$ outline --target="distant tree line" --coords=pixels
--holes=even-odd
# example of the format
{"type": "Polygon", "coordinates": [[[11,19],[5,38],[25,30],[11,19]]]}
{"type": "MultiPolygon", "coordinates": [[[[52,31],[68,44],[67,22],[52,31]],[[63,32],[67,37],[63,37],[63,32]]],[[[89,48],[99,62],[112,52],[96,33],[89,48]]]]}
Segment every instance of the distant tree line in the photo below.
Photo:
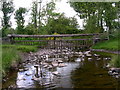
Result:
{"type": "Polygon", "coordinates": [[[65,17],[64,13],[59,13],[55,12],[55,3],[51,1],[52,2],[47,3],[45,6],[41,6],[41,5],[40,1],[38,4],[37,0],[32,2],[32,5],[30,9],[29,10],[25,8],[21,7],[15,11],[14,4],[12,0],[3,0],[1,4],[1,10],[3,14],[2,21],[2,30],[1,29],[2,33],[2,37],[6,36],[8,34],[30,34],[28,35],[35,34],[53,34],[55,33],[64,34],[79,33],[77,20],[73,17],[67,18],[69,17],[65,17]],[[31,14],[30,22],[27,23],[29,24],[25,26],[25,17],[28,11],[31,10],[31,14]],[[10,17],[14,14],[14,18],[16,22],[17,26],[15,29],[11,28],[12,24],[10,17]]]}

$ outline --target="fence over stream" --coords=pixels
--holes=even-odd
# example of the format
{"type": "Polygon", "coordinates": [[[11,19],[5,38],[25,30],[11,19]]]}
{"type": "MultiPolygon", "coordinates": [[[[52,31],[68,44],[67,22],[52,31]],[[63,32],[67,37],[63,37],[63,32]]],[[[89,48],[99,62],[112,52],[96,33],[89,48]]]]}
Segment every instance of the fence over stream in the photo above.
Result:
{"type": "Polygon", "coordinates": [[[8,37],[11,44],[27,45],[36,45],[42,48],[46,48],[53,49],[57,48],[58,49],[62,49],[67,47],[68,48],[79,48],[88,47],[88,48],[95,44],[97,42],[101,41],[106,40],[108,39],[108,35],[102,33],[98,33],[96,34],[69,34],[53,35],[23,35],[9,34],[8,37]]]}

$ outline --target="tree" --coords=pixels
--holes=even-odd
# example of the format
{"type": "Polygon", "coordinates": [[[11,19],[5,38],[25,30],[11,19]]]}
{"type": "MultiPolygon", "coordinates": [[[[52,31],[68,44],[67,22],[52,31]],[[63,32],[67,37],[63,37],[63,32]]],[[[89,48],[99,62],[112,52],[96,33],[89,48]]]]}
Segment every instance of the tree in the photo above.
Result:
{"type": "Polygon", "coordinates": [[[77,28],[78,26],[77,22],[75,18],[69,18],[65,17],[63,14],[61,15],[56,19],[52,19],[48,21],[50,21],[49,24],[48,22],[46,26],[50,26],[49,27],[48,33],[51,34],[55,33],[64,34],[69,34],[78,33],[79,32],[77,28]]]}
{"type": "Polygon", "coordinates": [[[31,4],[33,4],[32,7],[32,13],[31,14],[32,18],[32,22],[34,25],[35,29],[37,29],[37,23],[38,13],[37,9],[38,11],[38,5],[37,1],[35,1],[31,4]]]}
{"type": "Polygon", "coordinates": [[[2,26],[6,28],[10,27],[10,18],[14,10],[13,3],[11,0],[9,1],[4,0],[2,3],[2,7],[3,17],[2,26]]]}
{"type": "Polygon", "coordinates": [[[3,37],[6,36],[7,33],[6,33],[8,29],[11,25],[10,24],[10,18],[14,10],[13,4],[12,0],[7,1],[5,0],[4,0],[0,3],[2,3],[1,9],[3,14],[2,23],[3,28],[2,29],[2,35],[3,37]]]}
{"type": "Polygon", "coordinates": [[[17,33],[22,34],[26,33],[25,32],[24,27],[25,20],[24,17],[26,12],[27,12],[26,8],[24,8],[20,7],[17,11],[16,9],[15,16],[15,17],[17,25],[17,31],[18,29],[17,33]]]}
{"type": "MultiPolygon", "coordinates": [[[[43,6],[43,8],[42,8],[42,12],[41,12],[41,20],[44,20],[44,26],[45,26],[45,28],[47,31],[51,31],[49,30],[51,26],[49,26],[50,24],[49,23],[51,22],[51,20],[53,20],[57,18],[60,16],[60,13],[57,13],[54,11],[55,10],[55,3],[54,2],[50,2],[46,4],[46,6],[43,6]]],[[[47,32],[42,30],[43,32],[47,32]]],[[[41,27],[42,27],[42,26],[41,27]]],[[[43,29],[43,28],[42,28],[43,29]]]]}
{"type": "MultiPolygon", "coordinates": [[[[90,19],[95,17],[96,19],[95,25],[96,27],[101,29],[100,32],[104,32],[104,26],[107,26],[108,28],[109,33],[111,33],[111,29],[112,31],[114,21],[117,17],[117,7],[112,5],[115,3],[109,2],[105,3],[107,2],[72,2],[70,3],[71,7],[73,7],[76,12],[78,12],[78,14],[80,17],[81,18],[85,20],[86,22],[86,26],[88,23],[92,23],[89,21],[93,19],[90,19]]],[[[89,24],[89,28],[90,26],[91,25],[93,24],[89,24]]]]}

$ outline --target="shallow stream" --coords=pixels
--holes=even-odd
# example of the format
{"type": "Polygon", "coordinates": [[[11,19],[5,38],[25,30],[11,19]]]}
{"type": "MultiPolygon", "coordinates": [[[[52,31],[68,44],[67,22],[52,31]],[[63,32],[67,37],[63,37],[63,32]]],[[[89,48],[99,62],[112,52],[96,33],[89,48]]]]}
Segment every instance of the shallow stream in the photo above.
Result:
{"type": "Polygon", "coordinates": [[[22,63],[19,67],[19,71],[15,71],[9,74],[8,79],[5,83],[2,84],[3,88],[45,88],[49,89],[60,88],[116,88],[116,89],[120,88],[120,80],[113,77],[108,74],[108,70],[106,67],[110,60],[110,57],[101,56],[96,54],[92,52],[90,52],[90,54],[86,56],[85,54],[85,50],[84,52],[77,51],[79,52],[73,52],[65,50],[66,51],[57,52],[49,54],[45,54],[46,57],[48,57],[43,59],[46,60],[47,58],[47,64],[46,62],[42,62],[38,60],[27,60],[27,61],[22,63]],[[59,63],[63,63],[60,65],[56,65],[56,63],[54,63],[53,67],[50,63],[53,61],[57,61],[55,60],[59,60],[63,61],[59,63]],[[82,56],[81,54],[82,52],[82,56]]]}

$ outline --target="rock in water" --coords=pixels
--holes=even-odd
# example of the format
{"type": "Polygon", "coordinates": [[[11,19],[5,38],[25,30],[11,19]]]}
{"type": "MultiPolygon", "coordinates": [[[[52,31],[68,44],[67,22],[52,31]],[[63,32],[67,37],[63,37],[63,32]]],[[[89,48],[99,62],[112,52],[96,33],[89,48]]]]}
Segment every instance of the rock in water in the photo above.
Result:
{"type": "Polygon", "coordinates": [[[60,63],[59,66],[60,67],[64,67],[67,66],[63,63],[60,63]]]}
{"type": "Polygon", "coordinates": [[[81,62],[82,61],[81,58],[78,58],[74,61],[77,62],[81,62]]]}
{"type": "Polygon", "coordinates": [[[52,71],[52,74],[57,75],[59,75],[59,72],[58,71],[54,71],[53,73],[52,71]]]}
{"type": "Polygon", "coordinates": [[[89,61],[93,59],[92,58],[88,58],[89,61]]]}
{"type": "Polygon", "coordinates": [[[58,66],[58,62],[52,62],[52,66],[57,67],[58,66]]]}
{"type": "Polygon", "coordinates": [[[62,60],[58,60],[58,63],[63,63],[63,61],[62,60]]]}

